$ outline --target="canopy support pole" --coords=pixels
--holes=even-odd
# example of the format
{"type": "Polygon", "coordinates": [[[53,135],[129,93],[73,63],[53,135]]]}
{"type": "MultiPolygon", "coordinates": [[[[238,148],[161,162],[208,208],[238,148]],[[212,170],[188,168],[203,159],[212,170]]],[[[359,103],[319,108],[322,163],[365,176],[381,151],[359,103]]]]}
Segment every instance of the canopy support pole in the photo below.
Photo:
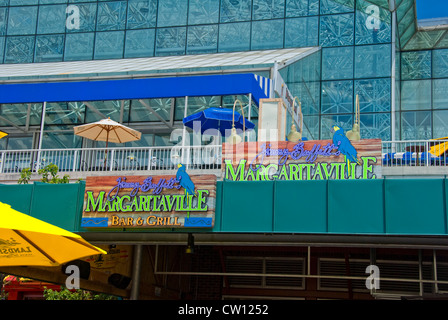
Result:
{"type": "Polygon", "coordinates": [[[133,261],[132,282],[131,292],[130,296],[130,300],[138,300],[139,295],[140,283],[141,268],[142,258],[142,249],[143,245],[139,244],[134,246],[133,261]]]}

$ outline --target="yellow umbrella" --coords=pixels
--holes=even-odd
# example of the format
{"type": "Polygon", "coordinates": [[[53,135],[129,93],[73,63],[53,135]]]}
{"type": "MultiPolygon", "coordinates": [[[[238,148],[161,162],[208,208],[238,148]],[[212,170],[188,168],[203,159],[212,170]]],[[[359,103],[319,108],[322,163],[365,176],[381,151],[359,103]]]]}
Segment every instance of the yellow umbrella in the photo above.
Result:
{"type": "Polygon", "coordinates": [[[0,132],[0,139],[8,135],[8,133],[1,131],[0,132]]]}
{"type": "Polygon", "coordinates": [[[99,254],[106,254],[106,251],[96,247],[84,240],[81,236],[12,209],[10,205],[0,202],[0,266],[57,266],[73,260],[99,254]]]}
{"type": "MultiPolygon", "coordinates": [[[[431,145],[429,152],[434,155],[438,157],[439,157],[447,151],[448,147],[448,142],[433,142],[435,143],[430,143],[430,147],[431,145]]],[[[445,137],[441,138],[437,138],[431,140],[448,140],[448,137],[445,137]]]]}

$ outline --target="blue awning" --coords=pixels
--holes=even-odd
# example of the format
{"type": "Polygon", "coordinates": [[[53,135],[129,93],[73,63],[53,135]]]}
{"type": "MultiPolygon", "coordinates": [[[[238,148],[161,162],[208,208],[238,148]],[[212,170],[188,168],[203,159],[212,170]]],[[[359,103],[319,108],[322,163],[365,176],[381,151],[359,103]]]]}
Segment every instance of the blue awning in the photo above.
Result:
{"type": "Polygon", "coordinates": [[[244,74],[212,75],[157,78],[108,80],[61,82],[0,84],[0,104],[7,103],[37,103],[41,102],[88,101],[141,99],[195,96],[202,96],[243,95],[251,93],[254,101],[258,105],[260,99],[270,97],[271,80],[254,74],[244,74]]]}

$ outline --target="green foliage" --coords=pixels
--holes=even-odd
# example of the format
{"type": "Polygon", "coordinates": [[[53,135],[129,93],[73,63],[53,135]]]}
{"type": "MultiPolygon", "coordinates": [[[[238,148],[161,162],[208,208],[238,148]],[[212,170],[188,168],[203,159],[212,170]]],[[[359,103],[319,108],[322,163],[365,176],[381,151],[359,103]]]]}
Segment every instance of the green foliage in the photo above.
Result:
{"type": "MultiPolygon", "coordinates": [[[[54,184],[69,183],[69,175],[65,175],[61,178],[59,178],[58,173],[59,170],[57,165],[50,163],[43,168],[38,170],[38,174],[42,175],[41,183],[42,182],[54,184]]],[[[30,168],[26,168],[21,171],[21,176],[18,181],[18,184],[28,184],[31,178],[32,172],[30,168]]]]}
{"type": "Polygon", "coordinates": [[[96,294],[89,291],[79,289],[75,290],[69,290],[61,286],[60,291],[56,290],[49,289],[45,287],[44,292],[44,296],[45,300],[119,300],[116,296],[109,295],[100,293],[101,294],[96,294]]]}
{"type": "Polygon", "coordinates": [[[26,168],[21,171],[21,176],[18,181],[18,184],[28,184],[32,173],[30,168],[26,168]]]}

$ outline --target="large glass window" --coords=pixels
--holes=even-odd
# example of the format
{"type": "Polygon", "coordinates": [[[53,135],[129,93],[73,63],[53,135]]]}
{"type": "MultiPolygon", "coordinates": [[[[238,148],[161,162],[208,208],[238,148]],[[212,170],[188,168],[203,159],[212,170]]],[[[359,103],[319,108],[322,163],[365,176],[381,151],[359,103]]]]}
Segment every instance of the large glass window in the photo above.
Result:
{"type": "Polygon", "coordinates": [[[305,16],[318,15],[319,11],[319,0],[286,0],[286,17],[298,17],[305,16]]]}
{"type": "Polygon", "coordinates": [[[228,22],[249,21],[251,18],[252,4],[252,0],[221,0],[220,22],[228,22]]]}
{"type": "Polygon", "coordinates": [[[355,97],[357,94],[359,98],[360,112],[386,112],[390,111],[391,99],[391,80],[387,78],[388,79],[377,79],[359,80],[355,81],[355,97]]]}
{"type": "Polygon", "coordinates": [[[219,1],[209,0],[189,0],[188,21],[188,25],[205,24],[218,23],[219,13],[219,1]]]}
{"type": "Polygon", "coordinates": [[[6,63],[32,63],[33,61],[34,52],[35,36],[15,36],[13,37],[7,37],[6,40],[5,56],[4,61],[6,63]]]}
{"type": "Polygon", "coordinates": [[[285,24],[285,47],[303,47],[318,46],[318,17],[316,16],[314,17],[308,17],[298,18],[286,19],[285,24]]]}
{"type": "Polygon", "coordinates": [[[431,109],[431,80],[414,80],[412,81],[402,81],[401,88],[401,110],[414,110],[431,109]]]}
{"type": "Polygon", "coordinates": [[[285,0],[253,0],[253,14],[252,16],[254,20],[274,19],[279,18],[284,18],[284,10],[285,0]]]}
{"type": "Polygon", "coordinates": [[[181,55],[185,54],[186,38],[186,27],[176,27],[174,28],[161,28],[157,29],[156,34],[156,56],[181,55]]]}
{"type": "Polygon", "coordinates": [[[103,2],[98,4],[97,29],[97,30],[101,31],[112,30],[121,30],[125,28],[126,22],[126,17],[127,1],[116,1],[114,2],[103,2]]]}
{"type": "Polygon", "coordinates": [[[166,99],[150,99],[132,100],[131,102],[130,117],[129,121],[132,122],[159,121],[163,120],[168,122],[171,118],[171,112],[172,98],[166,99]]]}
{"type": "Polygon", "coordinates": [[[94,55],[95,59],[108,59],[119,58],[123,57],[124,43],[124,31],[113,31],[111,32],[99,32],[96,34],[95,47],[94,55]]]}
{"type": "Polygon", "coordinates": [[[391,42],[391,17],[389,11],[377,5],[375,5],[370,2],[363,0],[357,0],[356,22],[355,29],[355,44],[371,44],[391,42]]]}
{"type": "Polygon", "coordinates": [[[242,22],[240,23],[235,23],[221,24],[219,27],[219,39],[218,50],[219,52],[240,51],[248,51],[250,48],[250,42],[251,24],[248,22],[242,22]]]}
{"type": "Polygon", "coordinates": [[[251,49],[254,50],[270,49],[283,47],[284,21],[283,19],[279,20],[257,21],[252,22],[252,42],[251,49]]]}
{"type": "Polygon", "coordinates": [[[40,34],[61,33],[65,33],[66,15],[66,11],[67,5],[48,5],[44,6],[39,6],[39,15],[37,33],[40,34]]]}
{"type": "Polygon", "coordinates": [[[188,1],[180,0],[159,0],[158,11],[158,16],[157,23],[158,27],[179,26],[186,25],[187,21],[188,1]]]}
{"type": "Polygon", "coordinates": [[[204,25],[202,26],[194,26],[188,27],[187,42],[187,54],[212,53],[217,52],[218,32],[218,25],[204,25]]]}
{"type": "Polygon", "coordinates": [[[410,52],[401,52],[401,80],[420,79],[431,78],[431,51],[412,51],[410,52]]]}
{"type": "Polygon", "coordinates": [[[433,72],[432,77],[437,78],[448,77],[448,49],[443,49],[439,50],[433,50],[432,53],[433,60],[432,62],[433,72]]]}
{"type": "Polygon", "coordinates": [[[64,35],[42,35],[36,37],[35,59],[34,62],[49,62],[62,61],[63,57],[64,45],[64,35]]]}
{"type": "Polygon", "coordinates": [[[424,140],[432,138],[431,121],[431,112],[427,111],[417,111],[415,112],[401,112],[401,125],[402,135],[401,139],[406,140],[424,140]]]}
{"type": "Polygon", "coordinates": [[[437,79],[433,80],[433,108],[438,109],[448,109],[448,79],[437,79]]]}
{"type": "Polygon", "coordinates": [[[354,10],[354,0],[319,0],[321,1],[320,8],[320,13],[323,14],[331,14],[340,13],[353,12],[354,10]]]}
{"type": "Polygon", "coordinates": [[[354,39],[354,14],[339,14],[337,15],[321,16],[320,21],[320,45],[324,47],[337,46],[342,46],[353,45],[354,39]]]}
{"type": "Polygon", "coordinates": [[[128,0],[127,21],[127,28],[130,29],[151,28],[156,26],[157,12],[157,0],[128,0]]]}
{"type": "Polygon", "coordinates": [[[391,46],[388,44],[384,44],[378,45],[355,46],[355,78],[363,78],[386,77],[390,77],[391,73],[391,46]]]}
{"type": "Polygon", "coordinates": [[[65,50],[64,61],[86,60],[91,60],[93,57],[94,40],[95,34],[93,33],[75,33],[66,35],[65,50]]]}
{"type": "Polygon", "coordinates": [[[352,79],[353,77],[353,47],[337,47],[333,48],[323,48],[322,53],[322,79],[325,80],[352,79]]]}
{"type": "Polygon", "coordinates": [[[9,10],[8,26],[7,35],[26,35],[35,34],[36,31],[37,15],[38,6],[24,6],[22,7],[10,7],[9,10]]]}
{"type": "Polygon", "coordinates": [[[328,81],[322,82],[322,94],[321,103],[322,113],[353,113],[353,81],[328,81]]]}
{"type": "Polygon", "coordinates": [[[124,58],[143,57],[149,57],[154,55],[155,30],[156,29],[144,29],[140,30],[130,30],[126,31],[125,50],[124,58]]]}

